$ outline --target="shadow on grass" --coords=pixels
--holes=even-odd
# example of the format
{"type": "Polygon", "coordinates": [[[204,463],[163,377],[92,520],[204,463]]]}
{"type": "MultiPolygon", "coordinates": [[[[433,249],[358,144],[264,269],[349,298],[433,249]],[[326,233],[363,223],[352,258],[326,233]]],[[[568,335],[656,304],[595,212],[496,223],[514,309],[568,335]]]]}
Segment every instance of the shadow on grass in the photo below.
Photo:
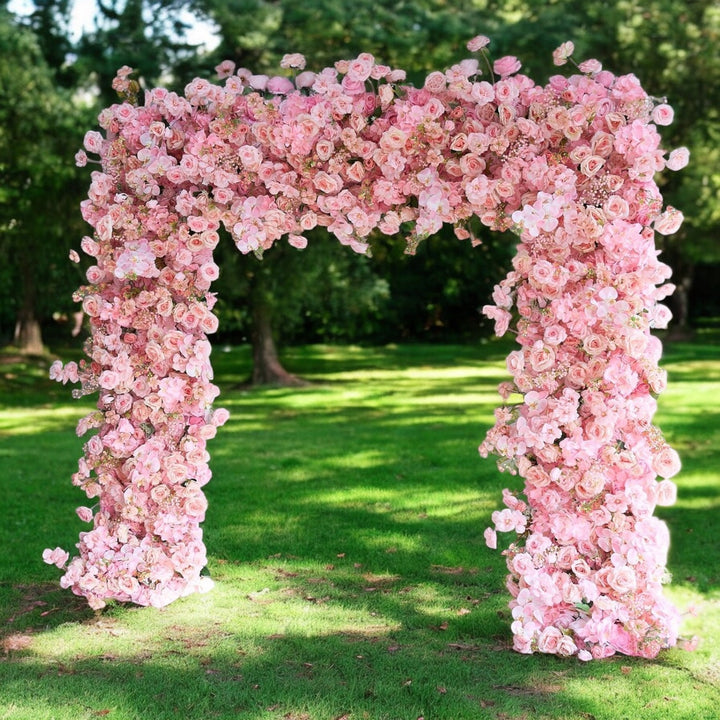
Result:
{"type": "MultiPolygon", "coordinates": [[[[85,499],[67,480],[74,469],[80,442],[64,430],[23,435],[1,439],[6,523],[0,527],[0,542],[13,551],[0,555],[0,603],[4,654],[0,654],[0,717],[15,720],[221,718],[297,720],[431,720],[597,720],[716,719],[720,692],[699,675],[677,689],[684,665],[671,652],[654,664],[623,658],[587,666],[551,657],[525,657],[509,652],[509,616],[502,558],[486,549],[481,533],[500,501],[499,487],[518,483],[517,478],[497,476],[493,460],[479,460],[475,448],[493,417],[495,377],[452,382],[436,377],[429,383],[386,383],[339,407],[325,408],[322,385],[299,391],[272,390],[227,397],[235,416],[211,448],[215,477],[207,489],[211,507],[205,527],[211,570],[219,585],[211,595],[180,600],[165,611],[114,607],[97,617],[80,598],[43,581],[57,572],[42,564],[40,554],[47,543],[72,546],[81,527],[75,517],[59,517],[58,507],[74,507],[85,499]],[[140,618],[154,618],[157,635],[130,651],[120,649],[122,636],[140,618]],[[432,395],[487,392],[489,401],[470,406],[414,403],[432,395]],[[63,643],[69,628],[88,644],[68,652],[50,646],[63,643]],[[396,393],[407,406],[382,405],[396,393]],[[299,610],[315,621],[304,626],[299,610]],[[207,618],[196,618],[207,604],[207,618]]],[[[682,486],[679,505],[659,512],[671,527],[670,569],[679,582],[708,595],[719,587],[718,518],[713,484],[682,486]]],[[[667,424],[689,449],[688,473],[714,469],[715,444],[703,441],[718,415],[666,413],[667,424]]],[[[364,348],[355,358],[357,369],[423,366],[422,351],[406,359],[400,350],[367,355],[364,348]]],[[[305,367],[331,375],[353,369],[345,354],[338,361],[321,348],[304,354],[305,367]]],[[[442,351],[452,366],[455,348],[442,351]]],[[[427,359],[437,368],[436,352],[427,359]]]]}
{"type": "MultiPolygon", "coordinates": [[[[587,665],[550,656],[522,656],[510,652],[506,639],[475,632],[471,623],[462,631],[404,627],[387,632],[374,626],[312,634],[278,632],[258,637],[246,632],[251,623],[239,618],[232,630],[209,627],[204,632],[169,624],[160,631],[166,644],[160,650],[152,645],[134,654],[124,654],[113,647],[119,630],[109,617],[99,628],[99,620],[83,621],[86,635],[107,634],[105,650],[90,657],[82,652],[59,658],[29,648],[10,650],[0,661],[2,681],[1,711],[14,720],[115,718],[125,720],[174,720],[179,717],[260,720],[331,720],[363,718],[370,720],[415,720],[422,717],[437,720],[602,720],[653,720],[660,718],[714,720],[720,691],[708,683],[695,679],[690,695],[672,687],[678,650],[654,663],[622,658],[587,665]]],[[[192,613],[193,598],[182,601],[192,613]]]]}

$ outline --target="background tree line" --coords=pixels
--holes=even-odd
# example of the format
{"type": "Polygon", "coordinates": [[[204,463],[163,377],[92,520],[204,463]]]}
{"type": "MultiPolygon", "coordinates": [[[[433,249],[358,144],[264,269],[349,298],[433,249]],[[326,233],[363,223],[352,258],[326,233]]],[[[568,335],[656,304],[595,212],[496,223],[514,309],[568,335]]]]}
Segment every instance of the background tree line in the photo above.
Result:
{"type": "MultiPolygon", "coordinates": [[[[68,340],[73,312],[72,292],[82,281],[82,269],[67,262],[68,252],[87,231],[77,208],[89,184],[89,168],[75,168],[72,157],[100,109],[116,100],[110,85],[118,67],[127,64],[138,69],[145,87],[161,84],[180,91],[195,76],[213,77],[216,64],[227,58],[256,72],[276,73],[285,52],[303,52],[313,70],[368,51],[385,63],[406,69],[411,82],[420,83],[428,72],[449,66],[466,55],[465,42],[478,32],[491,36],[493,56],[516,55],[523,61],[523,70],[540,83],[556,71],[551,62],[551,51],[566,39],[575,41],[577,58],[596,57],[615,73],[634,72],[651,95],[666,96],[677,112],[675,123],[663,131],[666,148],[685,145],[691,149],[690,167],[663,178],[666,201],[682,209],[687,219],[679,234],[664,240],[663,255],[675,270],[675,331],[685,331],[700,318],[720,313],[715,273],[720,267],[720,163],[718,111],[720,107],[720,8],[715,0],[612,0],[577,3],[572,0],[405,0],[399,1],[355,0],[98,0],[90,30],[75,38],[70,22],[73,0],[34,0],[22,14],[13,13],[14,4],[0,1],[0,344],[12,343],[25,352],[42,353],[44,338],[68,340]],[[186,32],[196,19],[212,26],[216,45],[210,48],[189,43],[186,32]]],[[[272,248],[263,261],[239,255],[229,240],[219,247],[221,276],[215,287],[219,293],[220,339],[231,342],[252,341],[256,351],[256,381],[289,380],[278,363],[273,342],[429,340],[466,340],[492,332],[478,312],[513,257],[513,238],[479,230],[484,243],[478,247],[456,240],[449,228],[421,245],[416,256],[404,256],[401,242],[378,236],[371,258],[359,257],[318,231],[303,253],[286,246],[272,248]]]]}

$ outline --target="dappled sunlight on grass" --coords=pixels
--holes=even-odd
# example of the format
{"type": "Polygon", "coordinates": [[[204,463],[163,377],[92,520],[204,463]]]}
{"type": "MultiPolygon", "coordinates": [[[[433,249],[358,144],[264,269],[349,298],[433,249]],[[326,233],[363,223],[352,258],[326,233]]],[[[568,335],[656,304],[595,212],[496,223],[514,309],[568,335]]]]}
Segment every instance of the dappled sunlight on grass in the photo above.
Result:
{"type": "Polygon", "coordinates": [[[73,433],[78,420],[94,408],[85,408],[77,405],[44,408],[6,409],[0,408],[0,437],[5,433],[15,435],[29,435],[58,430],[68,430],[73,433]]]}
{"type": "Polygon", "coordinates": [[[231,418],[209,445],[214,476],[206,489],[210,504],[204,527],[213,591],[182,599],[163,609],[115,606],[95,614],[80,599],[57,587],[57,572],[39,559],[45,545],[72,545],[83,526],[73,512],[86,498],[69,483],[83,441],[74,435],[75,420],[88,411],[80,403],[49,401],[37,392],[23,408],[18,398],[0,410],[0,458],[3,463],[5,522],[0,527],[0,542],[10,550],[0,556],[0,605],[5,632],[0,633],[0,717],[15,720],[174,720],[179,717],[233,720],[384,720],[428,718],[439,720],[658,720],[715,720],[720,702],[720,489],[717,480],[720,421],[717,414],[720,364],[706,347],[695,364],[689,345],[673,351],[669,391],[659,399],[658,425],[683,457],[677,505],[657,510],[671,531],[669,598],[681,609],[697,608],[683,620],[683,635],[702,637],[695,654],[672,649],[653,663],[625,657],[590,664],[544,656],[523,656],[510,652],[510,622],[503,556],[486,548],[482,534],[505,486],[520,487],[520,478],[498,474],[493,459],[482,460],[476,451],[498,401],[496,385],[507,377],[501,347],[417,346],[373,348],[315,346],[290,350],[292,369],[315,383],[297,390],[234,387],[246,373],[248,349],[217,353],[217,379],[224,392],[216,404],[230,408],[231,418]]]}

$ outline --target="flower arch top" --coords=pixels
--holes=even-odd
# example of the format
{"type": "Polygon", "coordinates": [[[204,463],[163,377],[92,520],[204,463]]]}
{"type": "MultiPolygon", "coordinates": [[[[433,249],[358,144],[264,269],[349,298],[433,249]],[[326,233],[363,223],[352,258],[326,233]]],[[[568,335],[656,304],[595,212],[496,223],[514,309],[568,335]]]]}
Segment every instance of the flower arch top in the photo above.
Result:
{"type": "MultiPolygon", "coordinates": [[[[666,325],[670,313],[657,302],[670,292],[669,268],[657,260],[652,231],[673,233],[683,216],[664,207],[653,174],[667,166],[678,170],[687,159],[684,148],[665,156],[655,126],[672,120],[672,109],[649,98],[634,75],[617,77],[588,60],[573,77],[553,76],[545,87],[519,73],[520,62],[508,56],[491,63],[481,35],[469,43],[490,71],[483,80],[478,59],[466,59],[444,72],[431,72],[421,89],[403,85],[404,73],[376,63],[369,53],[310,74],[301,55],[286,55],[281,65],[299,72],[295,78],[258,76],[223,62],[224,85],[194,79],[183,96],[156,87],[138,105],[130,68],[122,68],[114,84],[126,100],[100,113],[102,132],[87,132],[84,150],[100,157],[82,212],[95,234],[82,240],[82,251],[96,259],[77,295],[92,329],[85,362],[51,368],[56,379],[83,383],[76,395],[99,390],[98,410],[79,422],[79,435],[95,427],[72,481],[99,503],[77,512],[94,527],[80,536],[79,555],[68,564],[61,583],[100,608],[109,599],[161,606],[204,585],[200,573],[206,561],[200,526],[207,505],[201,488],[210,478],[206,445],[228,414],[211,407],[219,391],[212,383],[208,335],[217,329],[211,282],[219,275],[212,253],[224,228],[241,251],[261,254],[284,236],[293,247],[306,246],[305,232],[321,225],[356,252],[367,252],[371,232],[406,233],[408,250],[449,222],[460,239],[472,239],[472,217],[494,230],[513,230],[521,237],[512,272],[498,284],[486,311],[502,335],[513,321],[520,347],[507,358],[513,381],[500,386],[502,397],[519,401],[501,408],[480,452],[499,454],[501,467],[524,477],[526,502],[505,491],[505,509],[492,515],[496,529],[521,535],[507,552],[516,649],[600,657],[618,651],[649,656],[676,641],[677,613],[661,595],[668,531],[652,514],[655,504],[672,502],[674,487],[668,479],[678,468],[677,457],[650,422],[665,378],[657,365],[661,348],[649,329],[666,325]]],[[[65,568],[67,552],[46,550],[45,559],[65,568]]],[[[573,50],[567,43],[555,53],[556,64],[565,62],[573,50]]],[[[495,529],[487,530],[488,545],[495,545],[495,529]]]]}

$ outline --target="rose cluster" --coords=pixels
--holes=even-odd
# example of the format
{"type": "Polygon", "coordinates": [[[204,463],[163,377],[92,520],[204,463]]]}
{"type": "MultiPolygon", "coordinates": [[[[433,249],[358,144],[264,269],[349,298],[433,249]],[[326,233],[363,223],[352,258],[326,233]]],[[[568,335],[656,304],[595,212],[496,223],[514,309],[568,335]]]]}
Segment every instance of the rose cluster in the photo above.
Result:
{"type": "MultiPolygon", "coordinates": [[[[683,215],[663,206],[653,175],[664,168],[679,169],[688,159],[683,147],[664,157],[655,126],[672,120],[672,109],[649,98],[633,75],[617,77],[588,60],[572,77],[554,76],[544,88],[520,73],[520,61],[510,56],[491,62],[484,35],[467,44],[480,55],[428,76],[422,88],[403,86],[404,72],[379,64],[368,53],[313,74],[300,54],[286,55],[281,65],[295,77],[255,75],[226,61],[218,69],[222,85],[196,78],[182,96],[159,88],[146,92],[141,106],[129,67],[120,70],[113,86],[128,99],[100,113],[101,132],[88,132],[77,163],[100,158],[81,212],[95,232],[82,240],[82,251],[96,259],[77,295],[92,329],[84,363],[53,366],[55,379],[82,383],[81,393],[99,391],[98,410],[80,422],[79,431],[98,430],[87,442],[74,481],[99,503],[78,513],[94,527],[84,534],[61,582],[99,608],[108,599],[159,605],[201,587],[205,554],[199,526],[207,506],[201,488],[209,479],[207,443],[227,414],[211,408],[215,397],[207,335],[217,328],[210,288],[219,271],[212,252],[225,231],[241,251],[261,254],[283,237],[296,248],[306,247],[304,233],[320,225],[357,252],[367,252],[372,231],[406,235],[408,253],[445,223],[454,224],[457,238],[473,240],[471,220],[521,235],[513,271],[498,285],[486,310],[501,335],[512,326],[521,347],[507,358],[512,380],[499,389],[506,400],[480,452],[499,454],[501,466],[525,478],[525,501],[506,491],[505,508],[494,515],[495,528],[521,536],[507,551],[516,649],[599,657],[617,651],[650,656],[676,640],[677,613],[661,596],[668,532],[652,514],[654,505],[671,503],[675,488],[669,480],[679,463],[650,420],[665,379],[657,364],[661,348],[649,329],[666,325],[669,313],[657,302],[670,292],[669,269],[657,259],[652,232],[675,232],[683,215]]],[[[46,560],[65,568],[68,557],[60,548],[46,551],[46,560]]],[[[556,54],[558,65],[567,61],[573,50],[567,42],[556,54]]]]}

